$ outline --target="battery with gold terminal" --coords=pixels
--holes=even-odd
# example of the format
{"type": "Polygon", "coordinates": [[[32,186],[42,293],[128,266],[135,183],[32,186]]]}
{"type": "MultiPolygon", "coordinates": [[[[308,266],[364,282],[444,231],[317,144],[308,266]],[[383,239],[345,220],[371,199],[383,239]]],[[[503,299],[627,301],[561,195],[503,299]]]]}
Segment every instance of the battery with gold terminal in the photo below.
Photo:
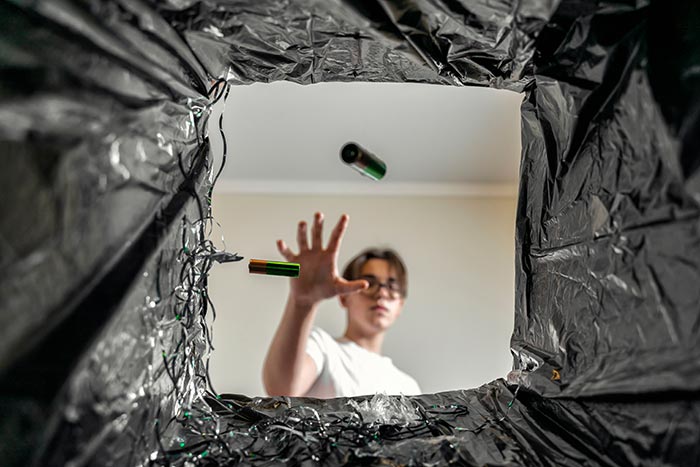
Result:
{"type": "Polygon", "coordinates": [[[300,264],[287,262],[271,261],[256,259],[251,259],[249,262],[249,273],[254,274],[273,275],[277,276],[298,277],[300,273],[300,264]]]}

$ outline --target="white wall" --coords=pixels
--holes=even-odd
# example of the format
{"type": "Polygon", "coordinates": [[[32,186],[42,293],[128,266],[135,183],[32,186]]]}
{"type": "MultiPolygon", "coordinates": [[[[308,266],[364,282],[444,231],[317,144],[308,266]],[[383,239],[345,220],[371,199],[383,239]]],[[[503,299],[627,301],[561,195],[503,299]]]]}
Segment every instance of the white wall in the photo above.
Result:
{"type": "MultiPolygon", "coordinates": [[[[505,375],[512,368],[508,342],[513,328],[514,278],[514,224],[516,200],[512,197],[378,197],[215,194],[213,202],[214,216],[223,228],[212,237],[225,236],[228,251],[237,252],[247,258],[242,262],[216,265],[211,273],[210,290],[218,315],[214,325],[214,348],[210,370],[215,389],[221,391],[264,396],[260,375],[264,356],[285,304],[288,282],[286,278],[247,274],[247,260],[251,258],[280,260],[274,242],[281,237],[294,246],[297,221],[303,219],[310,221],[316,210],[324,212],[328,231],[342,213],[350,214],[350,225],[340,252],[340,267],[365,246],[391,246],[403,255],[409,271],[409,293],[403,314],[387,336],[384,349],[398,367],[413,375],[426,393],[477,386],[505,375]]],[[[324,303],[316,323],[336,336],[343,332],[345,319],[344,311],[335,300],[324,303]]]]}

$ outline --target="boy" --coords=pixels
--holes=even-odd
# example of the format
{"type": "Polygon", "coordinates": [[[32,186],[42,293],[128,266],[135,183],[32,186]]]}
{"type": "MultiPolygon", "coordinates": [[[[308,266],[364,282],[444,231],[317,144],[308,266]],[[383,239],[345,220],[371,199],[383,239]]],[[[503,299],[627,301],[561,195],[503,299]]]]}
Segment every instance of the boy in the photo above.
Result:
{"type": "Polygon", "coordinates": [[[406,268],[398,255],[390,250],[367,249],[351,261],[346,268],[342,277],[338,276],[337,265],[338,250],[349,219],[343,214],[331,235],[327,248],[322,246],[323,214],[315,213],[309,246],[306,222],[301,221],[298,226],[297,239],[299,252],[295,255],[281,239],[277,243],[278,249],[287,261],[301,263],[300,277],[291,280],[290,292],[284,313],[269,349],[263,368],[263,382],[269,395],[301,396],[322,398],[347,397],[384,392],[388,394],[419,394],[420,390],[415,380],[395,367],[390,358],[380,355],[385,334],[401,313],[406,295],[406,268]],[[334,339],[324,331],[311,327],[320,301],[339,295],[340,304],[347,310],[347,325],[344,335],[338,339],[334,339]]]}

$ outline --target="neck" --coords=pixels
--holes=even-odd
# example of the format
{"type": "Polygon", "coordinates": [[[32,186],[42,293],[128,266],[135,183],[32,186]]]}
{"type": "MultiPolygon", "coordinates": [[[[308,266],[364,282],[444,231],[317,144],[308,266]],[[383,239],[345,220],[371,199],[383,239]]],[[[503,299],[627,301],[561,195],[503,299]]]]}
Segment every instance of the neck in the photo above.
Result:
{"type": "Polygon", "coordinates": [[[369,335],[347,328],[343,336],[343,337],[355,343],[359,346],[367,350],[381,355],[382,346],[384,338],[384,332],[369,335]]]}

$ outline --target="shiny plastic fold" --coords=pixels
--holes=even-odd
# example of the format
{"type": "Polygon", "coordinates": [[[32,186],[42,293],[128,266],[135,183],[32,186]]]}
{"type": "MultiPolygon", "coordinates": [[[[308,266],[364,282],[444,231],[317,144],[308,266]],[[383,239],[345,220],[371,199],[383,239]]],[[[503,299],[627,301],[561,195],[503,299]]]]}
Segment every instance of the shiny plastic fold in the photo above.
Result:
{"type": "Polygon", "coordinates": [[[700,385],[700,6],[697,2],[416,0],[376,1],[0,0],[0,180],[4,200],[0,225],[0,457],[3,465],[141,466],[248,465],[700,465],[700,385]],[[362,81],[491,86],[522,93],[522,155],[516,231],[516,291],[512,373],[481,387],[413,397],[378,395],[348,399],[258,398],[216,393],[207,375],[214,307],[207,294],[207,274],[217,261],[240,261],[236,254],[218,250],[211,241],[210,195],[219,167],[213,167],[206,130],[213,103],[226,97],[226,86],[277,80],[309,84],[325,81],[362,81]]]}

